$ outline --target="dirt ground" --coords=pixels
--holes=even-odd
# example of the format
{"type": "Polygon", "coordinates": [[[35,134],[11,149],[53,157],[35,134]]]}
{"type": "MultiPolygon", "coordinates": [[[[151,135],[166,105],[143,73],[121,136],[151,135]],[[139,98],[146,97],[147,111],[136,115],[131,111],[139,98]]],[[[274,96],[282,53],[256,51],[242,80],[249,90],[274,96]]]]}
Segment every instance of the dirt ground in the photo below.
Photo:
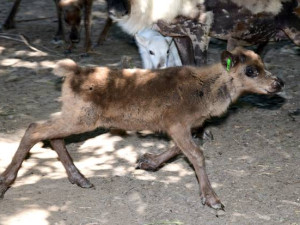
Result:
{"type": "MultiPolygon", "coordinates": [[[[217,214],[214,210],[202,206],[199,196],[199,189],[195,174],[185,157],[179,157],[156,172],[148,172],[135,169],[137,157],[146,152],[156,153],[164,150],[171,144],[160,135],[129,132],[126,137],[116,136],[102,129],[84,135],[80,135],[67,139],[67,147],[77,166],[89,179],[95,185],[95,189],[82,189],[69,183],[63,168],[54,151],[40,142],[32,150],[29,158],[24,162],[15,182],[0,202],[0,225],[17,224],[43,224],[126,225],[150,225],[167,224],[171,225],[228,224],[279,224],[300,225],[300,134],[299,130],[300,112],[300,50],[289,42],[282,42],[268,46],[264,59],[269,70],[283,79],[286,83],[285,90],[278,96],[269,97],[259,96],[248,96],[243,98],[230,108],[229,112],[222,118],[207,123],[207,127],[212,133],[215,139],[208,141],[196,141],[203,146],[207,162],[207,170],[213,186],[225,206],[226,212],[217,214]]],[[[53,45],[51,41],[56,31],[57,22],[53,1],[23,0],[17,18],[17,28],[4,33],[15,40],[21,38],[15,34],[24,34],[33,46],[41,51],[30,50],[24,43],[3,38],[3,33],[0,33],[0,174],[7,167],[27,126],[32,122],[45,120],[60,110],[60,88],[59,79],[50,72],[58,59],[65,58],[63,45],[53,45]]],[[[141,63],[137,49],[132,38],[126,35],[115,26],[110,33],[108,39],[103,46],[96,47],[90,57],[81,57],[83,39],[74,52],[68,56],[83,65],[97,65],[119,67],[122,56],[131,56],[133,65],[140,67],[141,63]]],[[[93,40],[95,41],[105,20],[105,3],[101,0],[94,3],[93,20],[93,40]]],[[[218,61],[220,52],[225,48],[224,43],[214,41],[209,50],[209,63],[218,61]]],[[[0,22],[4,20],[13,1],[9,0],[0,0],[0,22]]]]}

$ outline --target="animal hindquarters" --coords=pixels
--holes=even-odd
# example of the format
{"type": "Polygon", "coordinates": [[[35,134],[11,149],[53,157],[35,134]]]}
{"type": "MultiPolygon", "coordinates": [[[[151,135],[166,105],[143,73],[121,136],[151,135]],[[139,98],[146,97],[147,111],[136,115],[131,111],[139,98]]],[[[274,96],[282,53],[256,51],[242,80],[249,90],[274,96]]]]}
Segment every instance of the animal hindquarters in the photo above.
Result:
{"type": "MultiPolygon", "coordinates": [[[[90,131],[96,128],[93,126],[87,126],[81,123],[76,120],[70,115],[62,115],[57,118],[49,120],[43,123],[34,123],[30,125],[26,131],[14,156],[11,162],[5,171],[1,174],[0,179],[0,197],[2,197],[6,191],[14,181],[20,168],[22,163],[26,157],[31,148],[37,143],[44,140],[61,139],[71,135],[85,132],[90,131]]],[[[55,150],[63,160],[62,161],[68,172],[71,171],[71,175],[68,173],[70,181],[75,176],[75,180],[73,179],[78,185],[88,186],[88,182],[76,182],[79,179],[80,175],[72,165],[71,158],[67,154],[63,144],[58,142],[59,141],[52,141],[55,150]]],[[[72,111],[68,112],[71,114],[72,111]]]]}

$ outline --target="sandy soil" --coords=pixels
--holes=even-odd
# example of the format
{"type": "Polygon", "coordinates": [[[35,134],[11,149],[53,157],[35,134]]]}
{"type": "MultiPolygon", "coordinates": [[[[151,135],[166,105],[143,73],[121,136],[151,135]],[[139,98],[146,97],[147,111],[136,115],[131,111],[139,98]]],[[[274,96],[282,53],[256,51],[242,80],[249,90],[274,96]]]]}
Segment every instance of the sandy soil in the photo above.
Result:
{"type": "MultiPolygon", "coordinates": [[[[203,146],[207,160],[207,170],[213,186],[224,204],[227,212],[217,215],[214,210],[201,206],[198,184],[193,170],[185,158],[181,157],[166,165],[157,172],[148,172],[134,169],[137,157],[146,152],[156,153],[164,150],[170,145],[169,141],[158,135],[138,135],[132,131],[125,137],[115,136],[101,129],[91,133],[67,139],[67,147],[77,166],[89,179],[95,185],[95,189],[82,189],[69,183],[63,168],[54,151],[41,143],[36,145],[28,158],[23,164],[16,181],[0,202],[0,225],[17,224],[84,224],[135,225],[182,224],[186,225],[211,224],[283,224],[300,225],[300,137],[299,133],[300,87],[300,63],[299,50],[289,42],[269,45],[264,59],[269,70],[283,79],[286,83],[285,91],[279,96],[268,97],[258,96],[247,96],[234,105],[223,118],[209,122],[206,127],[214,134],[214,140],[204,142],[198,141],[203,146]]],[[[6,31],[6,34],[23,34],[30,40],[31,44],[43,52],[31,50],[22,42],[0,38],[0,174],[7,167],[26,128],[31,122],[45,120],[60,110],[60,90],[59,79],[51,71],[57,60],[64,58],[64,46],[51,44],[56,28],[56,21],[53,1],[23,0],[17,19],[17,29],[6,31]],[[40,20],[25,21],[38,18],[45,18],[40,20]]],[[[100,65],[120,67],[120,60],[124,55],[132,57],[134,65],[141,66],[141,62],[133,39],[123,33],[115,26],[104,45],[96,48],[94,53],[84,58],[80,56],[83,48],[81,43],[70,57],[83,65],[100,65]]],[[[105,20],[105,6],[102,0],[97,0],[95,4],[93,15],[93,40],[95,41],[105,20]]],[[[216,43],[211,45],[209,52],[209,63],[218,61],[220,52],[224,49],[224,43],[216,43]]],[[[1,0],[0,5],[0,22],[4,20],[13,1],[1,0]]],[[[19,36],[9,36],[15,39],[19,36]]]]}

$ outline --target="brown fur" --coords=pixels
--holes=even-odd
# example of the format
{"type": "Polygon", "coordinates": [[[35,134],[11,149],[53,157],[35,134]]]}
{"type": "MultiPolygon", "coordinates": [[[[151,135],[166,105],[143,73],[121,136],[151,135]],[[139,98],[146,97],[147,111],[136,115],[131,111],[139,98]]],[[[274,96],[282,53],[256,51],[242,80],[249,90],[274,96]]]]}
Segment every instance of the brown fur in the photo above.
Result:
{"type": "MultiPolygon", "coordinates": [[[[92,187],[90,183],[76,168],[64,145],[63,138],[71,135],[93,130],[98,127],[115,127],[130,130],[157,130],[167,132],[175,143],[175,147],[156,157],[151,165],[145,161],[140,164],[142,168],[153,168],[175,155],[183,152],[193,165],[200,184],[202,203],[217,209],[222,209],[223,206],[211,186],[205,170],[205,162],[203,152],[193,141],[191,135],[191,127],[202,125],[207,118],[220,115],[226,111],[231,102],[236,100],[243,92],[251,92],[264,94],[278,92],[283,85],[281,81],[266,71],[260,57],[253,52],[242,49],[236,49],[232,54],[226,51],[222,53],[221,63],[201,68],[193,67],[177,67],[160,70],[153,70],[131,69],[117,70],[104,67],[82,68],[71,60],[65,60],[58,63],[55,73],[66,77],[62,90],[62,97],[63,105],[60,117],[38,124],[33,124],[28,128],[10,165],[0,177],[0,196],[3,196],[16,177],[19,169],[26,155],[33,145],[39,141],[49,139],[53,148],[58,154],[67,172],[70,181],[82,187],[92,187]],[[249,66],[260,72],[255,78],[246,76],[245,72],[249,66]],[[225,70],[228,57],[234,62],[230,65],[230,72],[225,70]]],[[[151,157],[145,157],[150,161],[151,157]]]]}

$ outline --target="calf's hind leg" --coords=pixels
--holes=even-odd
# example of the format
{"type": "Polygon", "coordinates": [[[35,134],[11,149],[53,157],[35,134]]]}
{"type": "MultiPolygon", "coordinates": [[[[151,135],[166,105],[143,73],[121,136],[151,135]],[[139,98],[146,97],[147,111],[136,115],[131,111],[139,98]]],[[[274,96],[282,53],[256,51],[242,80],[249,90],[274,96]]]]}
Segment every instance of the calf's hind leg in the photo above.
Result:
{"type": "Polygon", "coordinates": [[[148,153],[144,154],[141,158],[139,158],[137,167],[135,168],[140,169],[154,171],[158,169],[166,162],[175,157],[181,153],[181,151],[177,146],[173,146],[173,147],[167,150],[160,154],[154,155],[156,154],[150,154],[148,153]]]}
{"type": "Polygon", "coordinates": [[[61,142],[53,139],[61,139],[68,136],[93,130],[97,127],[91,126],[83,125],[74,120],[74,118],[66,117],[61,117],[54,120],[49,120],[45,122],[40,124],[34,123],[30,125],[26,131],[16,152],[11,162],[4,172],[0,176],[0,198],[3,197],[6,191],[14,181],[21,166],[27,154],[34,145],[40,141],[45,140],[52,140],[51,143],[53,144],[56,151],[64,161],[63,163],[68,166],[67,172],[73,171],[72,172],[71,178],[74,178],[74,182],[80,186],[85,187],[91,187],[87,181],[79,181],[85,179],[79,175],[75,171],[71,164],[71,158],[67,156],[65,151],[64,146],[61,142]]]}

